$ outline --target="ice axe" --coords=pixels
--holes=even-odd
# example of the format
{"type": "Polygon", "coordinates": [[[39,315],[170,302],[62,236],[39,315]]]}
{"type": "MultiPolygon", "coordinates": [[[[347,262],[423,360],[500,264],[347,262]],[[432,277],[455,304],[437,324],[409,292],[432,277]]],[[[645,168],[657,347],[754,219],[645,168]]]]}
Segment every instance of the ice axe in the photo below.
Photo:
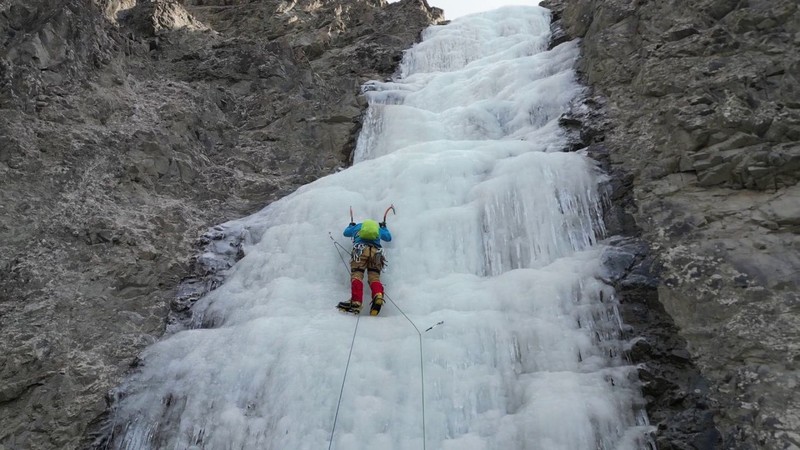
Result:
{"type": "MultiPolygon", "coordinates": [[[[391,211],[396,215],[396,210],[392,203],[386,210],[383,216],[383,223],[386,223],[388,213],[391,211]]],[[[352,206],[350,206],[349,211],[350,213],[351,223],[355,223],[354,219],[354,215],[352,206]]]]}
{"type": "Polygon", "coordinates": [[[383,223],[385,224],[387,220],[387,216],[390,210],[391,211],[396,215],[396,210],[392,203],[386,210],[383,217],[383,223]]]}

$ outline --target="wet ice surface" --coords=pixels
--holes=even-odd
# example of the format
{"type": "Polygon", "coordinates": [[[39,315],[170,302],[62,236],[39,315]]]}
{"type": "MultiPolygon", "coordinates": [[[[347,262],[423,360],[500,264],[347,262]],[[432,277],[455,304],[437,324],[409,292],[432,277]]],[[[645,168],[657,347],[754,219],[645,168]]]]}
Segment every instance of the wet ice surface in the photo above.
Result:
{"type": "Polygon", "coordinates": [[[142,369],[125,384],[114,420],[117,426],[114,448],[303,449],[549,449],[639,449],[646,428],[634,371],[621,357],[621,328],[613,290],[599,281],[602,226],[597,186],[603,175],[581,154],[559,152],[565,142],[555,120],[581,91],[572,69],[578,50],[574,42],[546,51],[550,16],[540,7],[508,7],[429,28],[422,41],[405,55],[401,77],[392,82],[373,82],[364,86],[370,105],[353,167],[312,183],[250,217],[223,225],[231,231],[246,229],[245,257],[234,266],[225,284],[195,303],[196,329],[176,333],[144,352],[142,369]],[[390,265],[383,275],[388,296],[407,316],[389,302],[378,317],[364,317],[359,321],[346,383],[342,382],[357,318],[334,310],[334,304],[349,297],[349,273],[328,233],[349,247],[341,232],[349,220],[348,209],[352,204],[358,220],[379,217],[391,202],[399,213],[388,218],[394,240],[385,246],[390,265]],[[340,392],[342,397],[336,428],[332,430],[340,392]],[[423,353],[418,335],[409,319],[422,331],[423,353]],[[424,421],[421,364],[424,368],[424,421]]]}

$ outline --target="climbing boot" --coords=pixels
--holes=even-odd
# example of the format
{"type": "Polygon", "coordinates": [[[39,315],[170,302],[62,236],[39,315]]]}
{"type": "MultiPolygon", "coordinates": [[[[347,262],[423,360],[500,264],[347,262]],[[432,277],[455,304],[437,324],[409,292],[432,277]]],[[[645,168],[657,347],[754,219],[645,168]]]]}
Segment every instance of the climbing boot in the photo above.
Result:
{"type": "Polygon", "coordinates": [[[361,302],[357,302],[350,300],[341,302],[336,306],[341,311],[353,314],[359,314],[361,310],[362,304],[361,302]]]}
{"type": "Polygon", "coordinates": [[[370,313],[371,316],[377,316],[379,313],[384,302],[383,295],[382,293],[379,293],[374,296],[371,304],[370,313]]]}

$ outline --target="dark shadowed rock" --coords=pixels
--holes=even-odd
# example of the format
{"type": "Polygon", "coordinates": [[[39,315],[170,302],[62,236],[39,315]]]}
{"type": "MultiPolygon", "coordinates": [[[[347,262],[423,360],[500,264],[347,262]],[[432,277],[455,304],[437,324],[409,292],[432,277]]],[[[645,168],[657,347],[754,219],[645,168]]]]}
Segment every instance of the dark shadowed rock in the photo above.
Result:
{"type": "Polygon", "coordinates": [[[211,230],[195,248],[192,243],[214,224],[245,215],[342,166],[347,165],[365,104],[358,89],[364,81],[391,76],[405,49],[414,44],[423,28],[441,19],[441,10],[430,9],[423,0],[405,0],[390,5],[380,0],[324,1],[283,1],[66,0],[6,0],[0,4],[0,266],[0,448],[77,449],[89,423],[106,409],[104,394],[117,383],[140,350],[183,321],[194,298],[219,283],[219,272],[238,257],[235,234],[218,239],[211,230]],[[191,258],[196,248],[219,244],[220,258],[191,258]]]}
{"type": "Polygon", "coordinates": [[[624,247],[609,254],[609,269],[622,292],[623,316],[647,342],[632,345],[631,356],[646,363],[641,372],[651,420],[658,425],[659,449],[780,449],[800,447],[800,408],[797,335],[800,261],[796,205],[800,205],[798,150],[800,142],[800,7],[795,0],[761,1],[711,0],[687,1],[547,0],[542,5],[553,9],[562,29],[571,37],[582,37],[583,56],[578,67],[593,92],[581,113],[592,137],[581,142],[614,178],[608,185],[613,205],[605,215],[612,231],[641,236],[661,277],[654,287],[647,288],[653,278],[619,275],[630,259],[624,247]],[[695,379],[704,381],[698,391],[691,387],[695,379]]]}

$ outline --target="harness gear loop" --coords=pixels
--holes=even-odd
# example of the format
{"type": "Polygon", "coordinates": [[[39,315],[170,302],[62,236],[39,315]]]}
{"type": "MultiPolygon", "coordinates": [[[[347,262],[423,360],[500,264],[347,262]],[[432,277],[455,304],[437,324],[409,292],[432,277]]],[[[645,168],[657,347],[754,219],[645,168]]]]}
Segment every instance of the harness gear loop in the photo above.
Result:
{"type": "Polygon", "coordinates": [[[363,243],[358,243],[353,245],[353,248],[351,261],[356,262],[360,262],[365,251],[369,253],[366,263],[367,269],[379,272],[388,264],[383,252],[383,248],[363,243]]]}

